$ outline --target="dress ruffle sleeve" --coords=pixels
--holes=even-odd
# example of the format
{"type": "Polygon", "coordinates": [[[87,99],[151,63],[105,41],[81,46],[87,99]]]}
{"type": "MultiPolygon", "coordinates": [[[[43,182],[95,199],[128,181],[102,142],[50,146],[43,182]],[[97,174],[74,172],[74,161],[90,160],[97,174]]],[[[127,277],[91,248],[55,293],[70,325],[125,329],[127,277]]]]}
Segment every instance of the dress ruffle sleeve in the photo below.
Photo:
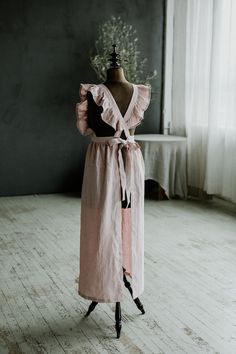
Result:
{"type": "Polygon", "coordinates": [[[82,135],[88,135],[92,133],[94,131],[89,127],[88,122],[88,108],[87,93],[91,86],[91,84],[80,84],[79,94],[80,96],[80,102],[76,103],[76,125],[78,129],[82,135]]]}
{"type": "Polygon", "coordinates": [[[151,86],[144,85],[142,84],[138,84],[140,85],[135,85],[137,86],[138,94],[135,105],[134,106],[132,114],[130,118],[127,122],[127,123],[130,129],[131,128],[138,126],[144,118],[144,113],[147,109],[150,103],[151,97],[151,86]]]}
{"type": "MultiPolygon", "coordinates": [[[[94,102],[98,105],[97,106],[102,106],[101,119],[116,130],[119,130],[119,120],[117,116],[114,112],[114,108],[111,100],[107,99],[106,95],[103,88],[99,85],[93,84],[82,84],[81,82],[79,92],[80,98],[80,102],[76,103],[76,125],[82,135],[89,135],[93,133],[93,130],[89,127],[88,120],[88,107],[87,92],[90,91],[93,97],[94,102]]],[[[144,113],[148,107],[150,102],[151,96],[151,87],[146,85],[138,84],[140,85],[136,85],[137,93],[136,101],[133,108],[129,119],[126,121],[128,128],[133,128],[140,124],[144,117],[144,113]]]]}
{"type": "Polygon", "coordinates": [[[93,85],[89,88],[93,96],[93,98],[95,102],[98,106],[102,106],[103,109],[101,113],[101,119],[106,123],[111,126],[116,130],[118,122],[118,118],[117,117],[114,113],[114,108],[110,100],[106,99],[106,97],[104,93],[104,91],[100,85],[93,85]]]}
{"type": "Polygon", "coordinates": [[[79,92],[80,98],[80,102],[76,103],[76,125],[80,132],[84,135],[88,135],[94,132],[89,126],[88,123],[88,107],[87,92],[90,91],[97,106],[102,106],[101,119],[106,123],[113,127],[116,130],[118,121],[117,118],[114,114],[113,109],[111,102],[104,97],[104,92],[100,86],[95,84],[80,84],[80,88],[79,92]]]}

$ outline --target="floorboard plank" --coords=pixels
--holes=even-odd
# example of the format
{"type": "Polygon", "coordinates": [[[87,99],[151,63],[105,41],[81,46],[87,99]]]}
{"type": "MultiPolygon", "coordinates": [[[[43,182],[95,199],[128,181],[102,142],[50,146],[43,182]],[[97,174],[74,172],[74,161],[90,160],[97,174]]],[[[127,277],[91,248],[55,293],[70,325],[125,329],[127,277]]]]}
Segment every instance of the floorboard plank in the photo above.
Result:
{"type": "Polygon", "coordinates": [[[61,354],[95,353],[108,354],[126,353],[137,354],[145,353],[164,354],[236,354],[236,205],[216,198],[211,201],[186,200],[167,200],[163,201],[145,200],[145,289],[140,298],[146,312],[143,316],[132,300],[128,290],[124,287],[124,300],[121,305],[122,313],[122,328],[121,337],[117,340],[115,329],[115,303],[100,303],[87,319],[84,316],[91,302],[78,295],[76,279],[78,275],[79,259],[80,199],[72,194],[45,194],[0,198],[0,280],[1,284],[0,299],[0,353],[61,354]]]}

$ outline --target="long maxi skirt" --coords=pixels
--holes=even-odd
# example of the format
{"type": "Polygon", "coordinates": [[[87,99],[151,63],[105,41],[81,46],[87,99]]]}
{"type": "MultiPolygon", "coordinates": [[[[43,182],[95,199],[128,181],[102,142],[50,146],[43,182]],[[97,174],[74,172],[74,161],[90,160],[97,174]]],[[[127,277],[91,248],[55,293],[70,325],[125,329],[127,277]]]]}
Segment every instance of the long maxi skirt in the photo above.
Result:
{"type": "Polygon", "coordinates": [[[99,302],[119,302],[124,299],[123,266],[126,270],[126,274],[130,276],[134,299],[144,291],[144,162],[140,148],[134,149],[123,149],[123,155],[129,160],[130,170],[130,188],[132,199],[131,208],[121,209],[121,195],[120,191],[121,177],[120,165],[117,157],[118,155],[119,144],[108,145],[102,138],[100,142],[91,141],[87,149],[86,155],[81,198],[80,252],[79,275],[79,281],[78,293],[84,298],[99,302]]]}

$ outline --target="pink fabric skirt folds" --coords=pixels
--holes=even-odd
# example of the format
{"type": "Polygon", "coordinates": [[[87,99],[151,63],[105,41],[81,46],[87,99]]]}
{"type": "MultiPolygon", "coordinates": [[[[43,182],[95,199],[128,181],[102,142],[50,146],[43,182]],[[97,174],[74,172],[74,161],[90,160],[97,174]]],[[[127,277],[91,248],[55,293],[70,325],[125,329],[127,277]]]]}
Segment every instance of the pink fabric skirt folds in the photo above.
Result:
{"type": "Polygon", "coordinates": [[[150,87],[143,85],[133,85],[133,95],[128,110],[123,118],[119,112],[118,108],[108,89],[102,84],[81,84],[80,91],[81,100],[76,106],[77,127],[82,135],[90,135],[91,141],[86,151],[81,200],[80,249],[80,254],[78,284],[78,294],[84,298],[99,302],[116,302],[124,300],[123,266],[126,270],[126,274],[130,277],[134,298],[138,297],[144,290],[144,163],[142,154],[139,146],[129,134],[129,129],[140,124],[150,101],[150,87]],[[97,105],[103,107],[101,118],[115,129],[116,133],[114,137],[97,137],[88,124],[87,117],[88,105],[86,95],[89,89],[97,105]],[[125,191],[131,199],[131,208],[122,209],[121,204],[125,191]],[[120,139],[121,131],[125,131],[127,139],[120,139]]]}

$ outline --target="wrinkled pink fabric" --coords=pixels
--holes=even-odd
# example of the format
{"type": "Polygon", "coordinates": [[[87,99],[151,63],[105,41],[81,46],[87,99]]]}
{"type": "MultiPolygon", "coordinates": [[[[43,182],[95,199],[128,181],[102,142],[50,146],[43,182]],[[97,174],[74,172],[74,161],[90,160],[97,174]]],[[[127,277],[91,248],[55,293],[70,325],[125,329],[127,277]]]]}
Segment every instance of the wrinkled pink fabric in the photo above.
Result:
{"type": "Polygon", "coordinates": [[[122,209],[122,242],[123,262],[123,267],[126,269],[125,274],[126,274],[132,277],[132,256],[131,258],[132,252],[132,238],[131,212],[131,208],[126,208],[128,209],[122,209]]]}
{"type": "Polygon", "coordinates": [[[77,279],[78,283],[78,294],[84,298],[99,302],[121,302],[124,297],[123,266],[126,270],[126,274],[131,277],[131,284],[133,291],[133,298],[137,297],[144,291],[144,163],[142,154],[139,146],[129,134],[129,129],[138,126],[144,117],[144,112],[149,104],[151,91],[149,86],[141,85],[133,85],[133,94],[128,108],[123,118],[112,95],[106,86],[102,84],[80,84],[80,95],[81,101],[76,104],[76,125],[82,135],[91,135],[91,141],[86,152],[81,199],[80,251],[79,275],[77,279]],[[101,118],[116,130],[115,136],[109,137],[97,137],[88,124],[88,104],[86,96],[89,90],[92,94],[96,104],[103,107],[101,118]],[[125,191],[131,198],[131,208],[122,209],[121,204],[125,191]],[[124,129],[127,139],[121,139],[120,135],[124,129]]]}

